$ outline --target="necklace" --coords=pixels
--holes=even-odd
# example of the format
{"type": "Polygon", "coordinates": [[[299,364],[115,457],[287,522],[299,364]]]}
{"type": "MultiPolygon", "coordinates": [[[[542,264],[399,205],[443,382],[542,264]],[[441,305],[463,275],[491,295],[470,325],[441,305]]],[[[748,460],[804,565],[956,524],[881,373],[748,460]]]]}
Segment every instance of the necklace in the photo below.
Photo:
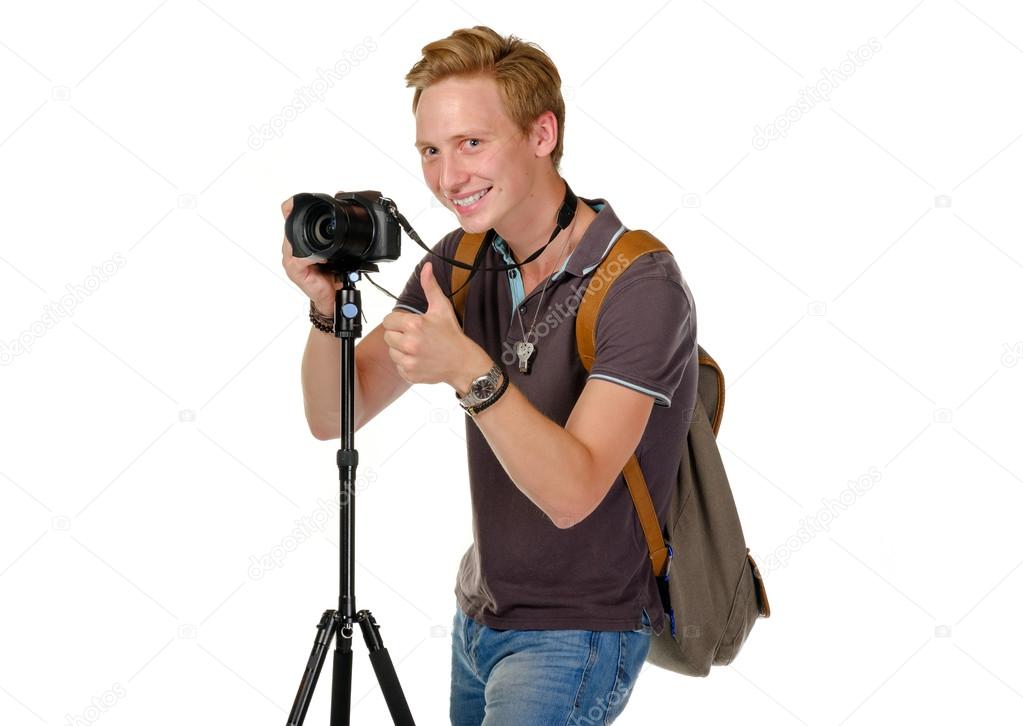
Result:
{"type": "Polygon", "coordinates": [[[547,285],[560,267],[564,254],[567,250],[569,237],[574,226],[574,219],[570,229],[554,272],[546,279],[539,298],[533,320],[527,333],[524,327],[521,314],[516,306],[516,312],[524,338],[516,343],[515,349],[518,360],[518,368],[520,373],[527,375],[531,372],[532,363],[537,353],[537,344],[530,341],[542,304],[547,285]]]}

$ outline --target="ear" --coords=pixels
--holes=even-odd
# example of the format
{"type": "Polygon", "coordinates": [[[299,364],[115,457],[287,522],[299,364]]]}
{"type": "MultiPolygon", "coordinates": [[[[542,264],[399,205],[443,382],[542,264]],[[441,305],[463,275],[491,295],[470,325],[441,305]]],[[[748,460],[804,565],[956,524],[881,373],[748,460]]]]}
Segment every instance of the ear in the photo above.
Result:
{"type": "Polygon", "coordinates": [[[555,113],[548,110],[540,114],[534,121],[530,136],[530,142],[535,151],[537,157],[550,156],[556,148],[560,131],[555,113]]]}

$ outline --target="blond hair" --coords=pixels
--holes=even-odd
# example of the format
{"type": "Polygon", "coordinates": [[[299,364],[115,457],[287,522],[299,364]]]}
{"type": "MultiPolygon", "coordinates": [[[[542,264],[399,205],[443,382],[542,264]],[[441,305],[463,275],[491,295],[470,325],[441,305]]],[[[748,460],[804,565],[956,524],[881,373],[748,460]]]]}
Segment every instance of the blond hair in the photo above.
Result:
{"type": "Polygon", "coordinates": [[[411,106],[415,114],[423,90],[430,85],[451,76],[489,75],[495,79],[507,114],[522,133],[528,135],[537,117],[549,110],[556,116],[558,139],[551,155],[554,168],[558,170],[563,151],[565,108],[559,72],[551,59],[538,45],[524,41],[512,35],[504,38],[486,25],[455,30],[449,37],[429,43],[422,50],[423,56],[405,76],[407,86],[416,88],[411,106]]]}

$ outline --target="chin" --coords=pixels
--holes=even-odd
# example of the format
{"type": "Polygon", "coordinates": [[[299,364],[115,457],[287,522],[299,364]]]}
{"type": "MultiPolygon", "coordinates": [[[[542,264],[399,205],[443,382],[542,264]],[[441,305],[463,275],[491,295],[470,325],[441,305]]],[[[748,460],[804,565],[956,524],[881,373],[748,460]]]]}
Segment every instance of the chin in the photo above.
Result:
{"type": "Polygon", "coordinates": [[[490,220],[490,215],[475,215],[468,217],[461,217],[456,211],[452,210],[463,230],[467,233],[486,233],[493,225],[490,220]]]}

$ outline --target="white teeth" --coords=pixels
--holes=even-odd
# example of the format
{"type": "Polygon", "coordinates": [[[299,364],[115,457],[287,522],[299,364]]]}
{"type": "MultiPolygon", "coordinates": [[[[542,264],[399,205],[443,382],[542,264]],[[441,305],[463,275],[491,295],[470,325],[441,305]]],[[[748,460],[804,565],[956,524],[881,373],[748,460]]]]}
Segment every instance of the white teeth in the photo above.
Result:
{"type": "Polygon", "coordinates": [[[468,206],[474,203],[483,197],[489,190],[489,188],[480,191],[464,199],[459,200],[453,199],[450,201],[457,206],[468,206]]]}

